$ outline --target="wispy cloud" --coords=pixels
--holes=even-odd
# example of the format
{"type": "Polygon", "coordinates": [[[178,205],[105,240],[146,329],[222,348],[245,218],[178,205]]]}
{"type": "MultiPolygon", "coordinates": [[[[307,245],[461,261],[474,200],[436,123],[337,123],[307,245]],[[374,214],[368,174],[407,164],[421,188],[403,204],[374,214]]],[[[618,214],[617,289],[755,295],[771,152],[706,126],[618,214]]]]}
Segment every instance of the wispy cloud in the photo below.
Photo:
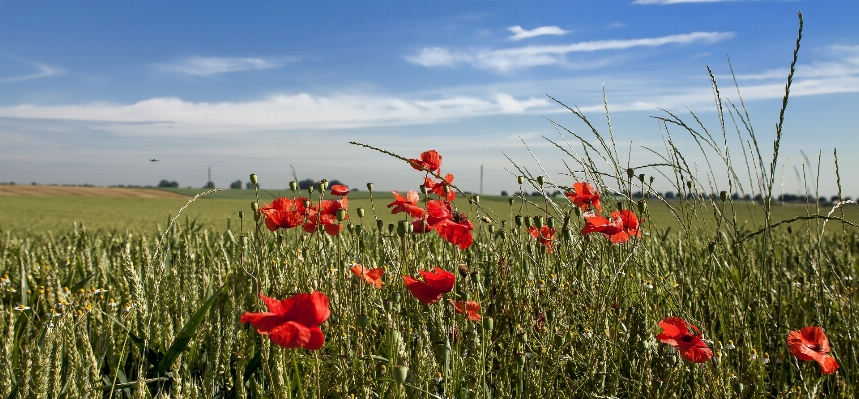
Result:
{"type": "Polygon", "coordinates": [[[628,24],[620,22],[616,22],[606,26],[606,28],[608,28],[612,29],[628,27],[628,24]]]}
{"type": "Polygon", "coordinates": [[[21,62],[35,67],[38,71],[34,73],[7,78],[0,79],[0,83],[6,83],[17,82],[48,77],[61,75],[67,73],[64,69],[57,67],[15,56],[8,56],[21,62]]]}
{"type": "Polygon", "coordinates": [[[481,69],[488,69],[504,72],[538,66],[558,64],[563,64],[565,55],[577,52],[591,52],[605,50],[621,50],[636,47],[655,47],[670,44],[686,44],[696,42],[712,43],[729,39],[735,35],[731,32],[693,32],[693,33],[663,36],[664,37],[617,40],[604,40],[581,42],[563,45],[539,46],[528,46],[494,50],[486,49],[467,51],[452,50],[439,47],[425,48],[417,54],[405,57],[409,62],[427,67],[450,66],[458,64],[468,64],[481,69]]]}
{"type": "Polygon", "coordinates": [[[166,73],[175,73],[192,75],[197,76],[209,76],[224,73],[253,70],[259,70],[277,68],[284,66],[288,63],[298,61],[294,58],[283,58],[279,59],[267,58],[214,57],[206,57],[192,56],[179,59],[172,63],[154,65],[155,70],[166,73]]]}
{"type": "Polygon", "coordinates": [[[514,34],[507,40],[517,41],[544,35],[563,35],[568,33],[571,31],[564,30],[556,26],[543,26],[530,30],[526,30],[518,25],[507,28],[508,30],[514,34]]]}
{"type": "Polygon", "coordinates": [[[632,4],[645,5],[665,5],[685,3],[701,3],[720,2],[739,1],[737,0],[636,0],[632,2],[632,4]]]}

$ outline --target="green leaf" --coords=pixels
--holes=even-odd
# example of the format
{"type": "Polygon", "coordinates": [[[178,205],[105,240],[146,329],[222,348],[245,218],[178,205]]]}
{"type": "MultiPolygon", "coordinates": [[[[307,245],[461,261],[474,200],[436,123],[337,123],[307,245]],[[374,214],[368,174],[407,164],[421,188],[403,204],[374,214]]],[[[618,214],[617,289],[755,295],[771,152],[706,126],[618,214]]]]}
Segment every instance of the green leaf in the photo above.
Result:
{"type": "Polygon", "coordinates": [[[74,293],[81,289],[85,287],[86,283],[95,276],[95,272],[83,278],[82,280],[75,284],[70,288],[70,292],[74,293]]]}
{"type": "Polygon", "coordinates": [[[220,294],[226,284],[215,291],[199,309],[194,314],[184,327],[180,333],[176,338],[159,363],[156,369],[157,373],[164,373],[170,366],[173,361],[185,350],[201,324],[208,311],[220,294]]]}
{"type": "Polygon", "coordinates": [[[253,358],[248,363],[245,368],[243,382],[247,382],[255,371],[260,368],[262,364],[262,360],[261,353],[257,352],[253,358]]]}

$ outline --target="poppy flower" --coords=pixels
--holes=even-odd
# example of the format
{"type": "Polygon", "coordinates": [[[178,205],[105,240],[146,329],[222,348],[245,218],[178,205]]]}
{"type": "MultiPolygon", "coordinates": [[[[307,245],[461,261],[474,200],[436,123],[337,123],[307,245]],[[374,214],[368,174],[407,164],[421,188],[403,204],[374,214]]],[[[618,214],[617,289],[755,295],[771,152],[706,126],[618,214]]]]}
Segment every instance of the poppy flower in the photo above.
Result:
{"type": "Polygon", "coordinates": [[[356,264],[349,269],[356,275],[358,276],[368,283],[375,286],[376,289],[381,289],[383,283],[381,278],[384,274],[384,269],[380,267],[381,268],[371,269],[367,268],[360,264],[356,264]]]}
{"type": "Polygon", "coordinates": [[[691,333],[687,328],[687,323],[682,318],[676,317],[669,317],[659,322],[659,326],[664,330],[661,334],[657,335],[657,339],[674,347],[680,352],[681,357],[690,362],[697,363],[702,363],[708,360],[713,356],[713,352],[701,339],[700,332],[696,326],[688,324],[696,333],[691,333]]]}
{"type": "MultiPolygon", "coordinates": [[[[337,222],[337,211],[341,209],[346,210],[348,205],[348,197],[344,197],[338,200],[322,200],[319,204],[306,208],[306,221],[303,227],[306,232],[311,233],[315,232],[321,225],[327,234],[332,235],[337,235],[343,230],[343,225],[337,222]]],[[[344,218],[348,220],[348,215],[344,218]]]]}
{"type": "Polygon", "coordinates": [[[547,252],[550,253],[552,252],[552,241],[556,233],[556,229],[552,229],[545,225],[538,229],[536,226],[529,226],[529,232],[532,237],[547,247],[547,252]]]}
{"type": "Polygon", "coordinates": [[[443,180],[439,182],[435,182],[431,179],[425,176],[425,181],[424,186],[429,191],[448,201],[453,201],[456,197],[456,192],[451,186],[454,179],[454,175],[447,173],[443,180]],[[444,191],[447,186],[447,192],[444,191]]]}
{"type": "Polygon", "coordinates": [[[420,270],[423,281],[418,280],[410,276],[403,276],[403,279],[408,289],[416,299],[423,303],[429,304],[437,302],[441,297],[443,293],[450,292],[453,288],[455,280],[454,274],[443,269],[436,267],[433,272],[420,270]]]}
{"type": "Polygon", "coordinates": [[[405,198],[397,191],[392,191],[395,198],[395,201],[387,205],[388,208],[395,207],[391,211],[392,215],[403,212],[414,218],[420,218],[425,215],[426,211],[418,206],[419,196],[414,190],[410,190],[407,194],[405,198]]]}
{"type": "Polygon", "coordinates": [[[413,228],[412,231],[413,234],[418,234],[427,233],[433,230],[433,227],[429,223],[426,218],[421,218],[419,219],[415,219],[412,223],[413,228]]]}
{"type": "Polygon", "coordinates": [[[427,205],[428,216],[427,220],[431,227],[443,238],[449,242],[458,246],[463,250],[469,247],[473,241],[472,233],[473,225],[464,214],[457,212],[451,210],[450,202],[438,200],[430,200],[427,205]]]}
{"type": "Polygon", "coordinates": [[[304,203],[307,198],[299,198],[294,200],[289,198],[277,198],[269,205],[262,206],[259,210],[265,217],[265,223],[267,228],[271,231],[275,231],[279,228],[293,228],[304,223],[305,219],[304,215],[305,213],[304,203]]]}
{"type": "MultiPolygon", "coordinates": [[[[481,321],[481,315],[479,314],[480,306],[477,302],[469,300],[465,302],[465,307],[464,311],[467,319],[474,321],[481,321]]],[[[457,313],[463,314],[463,301],[458,301],[454,302],[453,300],[448,300],[455,308],[457,313]]]]}
{"type": "Polygon", "coordinates": [[[348,187],[343,185],[333,185],[331,188],[331,194],[337,196],[344,196],[349,195],[350,191],[348,187]]]}
{"type": "Polygon", "coordinates": [[[583,216],[587,222],[581,233],[584,235],[596,232],[602,233],[609,237],[612,243],[617,244],[623,243],[629,240],[630,236],[641,237],[641,232],[639,229],[639,220],[633,211],[625,210],[612,212],[610,220],[593,212],[586,212],[583,216]]]}
{"type": "Polygon", "coordinates": [[[269,312],[254,313],[246,312],[241,317],[241,323],[251,323],[256,329],[258,333],[269,336],[270,340],[277,345],[287,348],[304,348],[310,350],[317,350],[323,346],[325,338],[319,326],[330,317],[329,300],[325,294],[317,291],[310,293],[300,293],[283,300],[265,297],[262,293],[260,296],[267,307],[269,312]]]}
{"type": "Polygon", "coordinates": [[[829,342],[822,328],[815,326],[808,326],[796,331],[790,331],[787,338],[787,342],[789,350],[793,356],[800,360],[805,361],[813,360],[820,364],[822,374],[833,374],[839,367],[838,363],[828,353],[830,350],[829,342]]]}
{"type": "Polygon", "coordinates": [[[602,209],[600,202],[600,195],[589,182],[578,182],[573,185],[573,192],[565,192],[565,194],[573,203],[575,205],[579,207],[584,211],[589,205],[593,205],[600,213],[602,209]]]}
{"type": "Polygon", "coordinates": [[[420,159],[409,159],[410,164],[414,169],[419,170],[423,170],[427,171],[434,172],[438,171],[442,162],[442,158],[440,154],[436,151],[431,149],[420,154],[420,159]]]}

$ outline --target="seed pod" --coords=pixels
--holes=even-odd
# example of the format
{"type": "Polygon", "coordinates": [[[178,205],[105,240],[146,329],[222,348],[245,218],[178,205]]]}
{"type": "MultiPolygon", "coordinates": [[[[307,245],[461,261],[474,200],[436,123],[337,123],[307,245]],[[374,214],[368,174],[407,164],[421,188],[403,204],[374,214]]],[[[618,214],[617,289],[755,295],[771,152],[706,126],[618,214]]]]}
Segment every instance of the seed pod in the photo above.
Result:
{"type": "Polygon", "coordinates": [[[376,224],[378,229],[381,230],[383,228],[384,224],[384,222],[380,219],[376,219],[376,224]]]}
{"type": "Polygon", "coordinates": [[[525,217],[523,221],[525,226],[528,227],[530,227],[532,225],[532,221],[531,217],[525,217]]]}
{"type": "Polygon", "coordinates": [[[537,182],[540,186],[544,185],[544,175],[543,177],[542,175],[537,177],[537,182]]]}
{"type": "Polygon", "coordinates": [[[361,207],[358,207],[356,211],[357,215],[359,218],[363,218],[365,214],[365,209],[361,207]]]}
{"type": "MultiPolygon", "coordinates": [[[[310,208],[311,204],[311,201],[309,200],[305,200],[304,199],[303,204],[305,208],[310,208]]],[[[312,186],[308,189],[311,191],[312,191],[312,186]]]]}
{"type": "Polygon", "coordinates": [[[250,180],[253,185],[257,185],[258,183],[258,179],[256,174],[255,173],[251,173],[250,176],[250,180]]]}
{"type": "Polygon", "coordinates": [[[322,192],[326,191],[328,187],[328,180],[326,179],[322,179],[318,184],[319,191],[322,192]]]}
{"type": "Polygon", "coordinates": [[[369,317],[365,314],[361,314],[357,316],[356,321],[357,325],[362,328],[366,328],[369,323],[369,317]]]}
{"type": "Polygon", "coordinates": [[[336,215],[337,220],[341,222],[346,219],[347,215],[347,211],[344,209],[338,209],[336,215]]]}
{"type": "Polygon", "coordinates": [[[632,179],[634,176],[634,169],[630,168],[628,168],[627,171],[627,175],[629,179],[632,179]]]}
{"type": "Polygon", "coordinates": [[[522,366],[524,366],[526,361],[526,355],[521,353],[516,355],[516,359],[517,365],[522,366]]]}
{"type": "Polygon", "coordinates": [[[643,183],[645,179],[645,174],[641,173],[643,174],[639,174],[638,178],[641,183],[643,183]]]}
{"type": "Polygon", "coordinates": [[[399,305],[401,302],[401,298],[402,300],[400,293],[396,292],[395,292],[391,294],[390,299],[394,304],[399,305]]]}
{"type": "Polygon", "coordinates": [[[575,207],[574,210],[577,217],[581,217],[582,215],[582,211],[579,207],[575,207]]]}
{"type": "Polygon", "coordinates": [[[372,192],[373,190],[373,183],[369,182],[366,185],[367,188],[369,192],[372,192]]]}
{"type": "Polygon", "coordinates": [[[639,214],[642,215],[646,212],[647,208],[647,204],[645,200],[639,200],[637,203],[639,214]]]}
{"type": "Polygon", "coordinates": [[[259,210],[259,203],[257,202],[252,202],[251,204],[251,208],[253,212],[257,213],[259,210]]]}
{"type": "Polygon", "coordinates": [[[397,383],[402,384],[406,381],[409,371],[409,367],[402,365],[398,365],[393,368],[393,375],[394,379],[397,383]]]}
{"type": "Polygon", "coordinates": [[[546,220],[546,224],[550,229],[554,229],[555,227],[554,217],[548,217],[546,220]]]}
{"type": "Polygon", "coordinates": [[[395,231],[396,228],[394,224],[393,223],[389,223],[387,226],[388,233],[391,234],[395,231]]]}
{"type": "Polygon", "coordinates": [[[355,229],[354,230],[356,234],[361,234],[363,230],[363,225],[361,224],[357,225],[355,225],[355,229]]]}
{"type": "Polygon", "coordinates": [[[721,202],[725,202],[727,200],[728,196],[726,191],[720,191],[719,197],[721,202]]]}
{"type": "Polygon", "coordinates": [[[245,211],[242,210],[238,211],[238,215],[239,219],[243,219],[244,217],[244,212],[245,211]]]}
{"type": "Polygon", "coordinates": [[[479,195],[475,195],[472,199],[472,202],[475,203],[479,203],[480,201],[480,197],[479,195]]]}
{"type": "Polygon", "coordinates": [[[484,330],[488,331],[492,331],[494,328],[494,319],[491,317],[484,317],[482,323],[484,330]]]}
{"type": "Polygon", "coordinates": [[[508,200],[509,205],[513,206],[512,205],[514,204],[515,200],[513,197],[510,197],[508,200]]]}
{"type": "Polygon", "coordinates": [[[572,230],[569,228],[565,228],[561,231],[563,232],[563,236],[567,241],[571,241],[573,237],[572,230]]]}
{"type": "Polygon", "coordinates": [[[521,215],[516,215],[514,218],[515,225],[518,227],[522,226],[523,222],[523,219],[521,215]]]}
{"type": "Polygon", "coordinates": [[[294,192],[298,189],[298,185],[297,182],[293,181],[290,181],[289,183],[289,187],[292,192],[294,192]]]}
{"type": "Polygon", "coordinates": [[[533,225],[539,229],[540,227],[541,229],[543,225],[543,221],[542,217],[538,216],[534,216],[533,219],[533,225]]]}
{"type": "Polygon", "coordinates": [[[654,181],[656,179],[652,176],[650,176],[649,178],[649,182],[651,185],[654,181]]]}
{"type": "Polygon", "coordinates": [[[314,189],[314,187],[315,186],[311,185],[307,187],[307,191],[309,195],[313,193],[314,189]]]}
{"type": "Polygon", "coordinates": [[[522,185],[524,183],[525,177],[523,176],[518,176],[517,178],[518,184],[522,185]]]}

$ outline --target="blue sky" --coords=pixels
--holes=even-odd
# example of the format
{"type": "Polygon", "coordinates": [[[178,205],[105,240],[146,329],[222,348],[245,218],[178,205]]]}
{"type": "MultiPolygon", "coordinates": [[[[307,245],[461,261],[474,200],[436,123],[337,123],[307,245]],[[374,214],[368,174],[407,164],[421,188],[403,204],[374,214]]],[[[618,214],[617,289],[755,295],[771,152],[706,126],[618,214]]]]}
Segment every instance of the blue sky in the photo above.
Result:
{"type": "MultiPolygon", "coordinates": [[[[590,134],[584,125],[546,95],[581,108],[601,132],[608,133],[602,102],[605,87],[613,131],[623,159],[635,167],[657,160],[644,146],[665,154],[662,132],[653,115],[665,115],[658,106],[694,123],[686,107],[692,108],[712,134],[721,135],[706,66],[713,69],[725,97],[738,103],[726,59],[729,55],[767,165],[770,161],[776,121],[796,35],[798,10],[805,15],[805,30],[781,148],[776,192],[799,193],[819,182],[821,195],[836,193],[832,152],[837,146],[844,194],[859,197],[859,158],[850,152],[859,144],[856,109],[859,104],[859,1],[703,1],[423,2],[351,2],[47,1],[31,2],[0,0],[0,181],[72,184],[155,184],[162,179],[176,180],[183,186],[203,186],[209,165],[218,187],[257,172],[264,187],[286,187],[293,166],[300,178],[337,179],[358,188],[372,180],[378,189],[416,189],[421,174],[389,157],[347,144],[355,140],[411,157],[432,147],[444,155],[443,171],[453,173],[462,189],[478,192],[481,164],[486,194],[517,189],[509,158],[537,174],[541,164],[558,184],[572,185],[563,162],[574,162],[542,137],[561,140],[550,119],[580,134],[590,134]],[[812,160],[805,168],[801,150],[812,160]]],[[[715,189],[728,189],[716,168],[716,179],[706,178],[706,161],[689,135],[672,128],[672,138],[715,189]]],[[[739,140],[729,121],[729,141],[739,155],[739,140]]],[[[657,174],[657,189],[671,188],[665,178],[657,174]]]]}

